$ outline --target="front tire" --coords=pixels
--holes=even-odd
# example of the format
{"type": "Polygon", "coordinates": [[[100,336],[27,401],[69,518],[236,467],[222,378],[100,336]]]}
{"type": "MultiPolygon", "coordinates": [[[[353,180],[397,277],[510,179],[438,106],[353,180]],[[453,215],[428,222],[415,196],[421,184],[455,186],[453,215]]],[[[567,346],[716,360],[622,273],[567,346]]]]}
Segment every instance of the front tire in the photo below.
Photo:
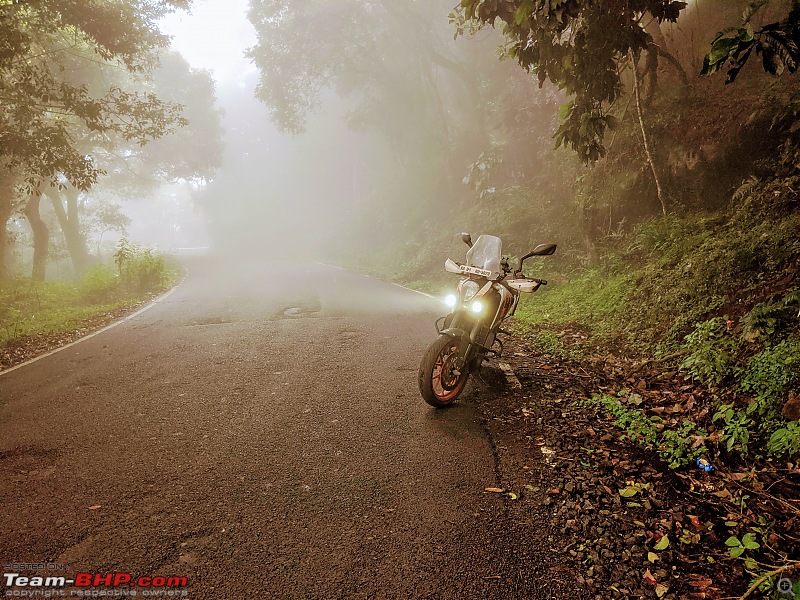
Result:
{"type": "Polygon", "coordinates": [[[458,356],[462,338],[442,335],[431,344],[425,353],[421,362],[418,380],[421,393],[425,402],[436,408],[443,408],[452,404],[464,390],[469,374],[465,367],[458,376],[454,371],[458,356]]]}

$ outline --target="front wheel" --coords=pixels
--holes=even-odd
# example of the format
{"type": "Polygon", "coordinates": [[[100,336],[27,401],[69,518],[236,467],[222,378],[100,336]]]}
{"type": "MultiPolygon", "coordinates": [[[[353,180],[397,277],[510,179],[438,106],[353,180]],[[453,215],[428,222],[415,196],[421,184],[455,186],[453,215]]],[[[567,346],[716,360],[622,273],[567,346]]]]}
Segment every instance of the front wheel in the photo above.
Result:
{"type": "Polygon", "coordinates": [[[460,373],[456,372],[461,338],[446,335],[442,335],[429,346],[421,361],[418,380],[421,393],[425,402],[436,408],[443,408],[453,403],[462,392],[466,384],[469,374],[465,368],[460,373]]]}

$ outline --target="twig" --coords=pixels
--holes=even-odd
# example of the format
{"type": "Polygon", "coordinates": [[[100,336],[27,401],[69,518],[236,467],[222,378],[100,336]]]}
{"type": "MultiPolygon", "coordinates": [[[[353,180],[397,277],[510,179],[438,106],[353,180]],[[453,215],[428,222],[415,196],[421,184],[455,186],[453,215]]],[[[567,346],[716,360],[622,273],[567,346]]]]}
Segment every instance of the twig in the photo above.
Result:
{"type": "Polygon", "coordinates": [[[635,373],[645,366],[652,363],[656,363],[665,362],[674,358],[680,357],[688,352],[688,350],[681,350],[661,358],[652,358],[644,361],[634,368],[630,373],[635,373]]]}
{"type": "Polygon", "coordinates": [[[781,573],[795,568],[800,567],[800,561],[792,563],[778,568],[763,575],[750,587],[746,593],[738,598],[738,600],[744,600],[766,580],[781,573]]]}

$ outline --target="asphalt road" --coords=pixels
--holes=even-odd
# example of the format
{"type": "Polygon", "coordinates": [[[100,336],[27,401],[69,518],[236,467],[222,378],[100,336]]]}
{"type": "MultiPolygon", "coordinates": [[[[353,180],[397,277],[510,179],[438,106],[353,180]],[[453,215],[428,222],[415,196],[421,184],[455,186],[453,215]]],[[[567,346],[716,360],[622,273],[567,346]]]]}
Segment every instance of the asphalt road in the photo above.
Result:
{"type": "Polygon", "coordinates": [[[418,360],[435,335],[433,320],[442,311],[435,301],[410,291],[355,274],[315,264],[235,267],[206,259],[194,259],[185,282],[155,307],[93,338],[0,377],[0,562],[25,575],[42,575],[24,564],[48,562],[64,565],[59,573],[128,571],[135,576],[187,576],[189,598],[549,598],[540,556],[547,550],[523,543],[500,495],[483,492],[497,481],[491,443],[471,401],[439,413],[423,403],[416,386],[418,360]]]}

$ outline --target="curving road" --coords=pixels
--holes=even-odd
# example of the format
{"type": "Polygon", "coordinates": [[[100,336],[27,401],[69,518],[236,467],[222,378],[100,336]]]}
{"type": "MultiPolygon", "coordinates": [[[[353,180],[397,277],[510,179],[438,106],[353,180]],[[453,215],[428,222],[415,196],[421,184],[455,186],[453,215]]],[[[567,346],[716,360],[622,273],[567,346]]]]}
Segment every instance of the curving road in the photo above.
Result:
{"type": "Polygon", "coordinates": [[[189,598],[547,598],[546,575],[537,557],[545,549],[525,547],[499,495],[483,492],[495,483],[495,459],[474,406],[467,401],[440,413],[423,404],[416,386],[417,362],[434,335],[433,320],[442,309],[430,298],[373,279],[322,265],[235,267],[208,259],[194,259],[185,282],[153,308],[97,336],[0,377],[0,561],[23,575],[38,575],[28,563],[53,562],[64,566],[60,573],[123,571],[138,575],[187,576],[189,598]]]}

